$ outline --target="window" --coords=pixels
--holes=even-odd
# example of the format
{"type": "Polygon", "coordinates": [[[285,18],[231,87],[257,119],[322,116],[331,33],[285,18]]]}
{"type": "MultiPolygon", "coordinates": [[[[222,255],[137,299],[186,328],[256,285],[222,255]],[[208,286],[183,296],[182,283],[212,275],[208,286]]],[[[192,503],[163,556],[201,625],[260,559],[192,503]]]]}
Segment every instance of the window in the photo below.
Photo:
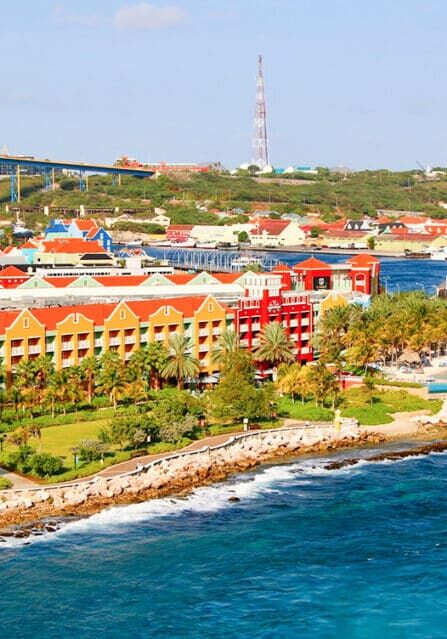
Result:
{"type": "Polygon", "coordinates": [[[124,320],[126,316],[125,311],[124,309],[121,309],[119,315],[120,320],[124,320]]]}
{"type": "Polygon", "coordinates": [[[164,309],[164,315],[168,316],[169,314],[169,307],[165,306],[164,309]]]}
{"type": "Polygon", "coordinates": [[[27,329],[28,327],[29,329],[29,317],[28,319],[27,317],[23,319],[23,328],[27,329]]]}
{"type": "Polygon", "coordinates": [[[209,312],[213,311],[213,309],[214,307],[212,302],[211,301],[208,305],[208,311],[211,311],[209,312]]]}

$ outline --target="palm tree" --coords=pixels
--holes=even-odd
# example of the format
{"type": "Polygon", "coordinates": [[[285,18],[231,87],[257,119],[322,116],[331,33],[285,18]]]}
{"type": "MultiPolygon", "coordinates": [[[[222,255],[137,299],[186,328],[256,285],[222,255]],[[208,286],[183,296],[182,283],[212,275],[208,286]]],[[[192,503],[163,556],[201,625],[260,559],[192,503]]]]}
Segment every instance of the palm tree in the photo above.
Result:
{"type": "Polygon", "coordinates": [[[149,387],[156,390],[160,389],[161,372],[166,364],[168,357],[168,353],[164,345],[159,342],[152,342],[132,354],[128,364],[129,379],[132,381],[139,379],[145,381],[149,387]]]}
{"type": "Polygon", "coordinates": [[[86,387],[87,396],[87,400],[90,405],[92,403],[95,387],[95,381],[100,369],[100,365],[97,357],[93,355],[84,358],[80,365],[80,371],[82,380],[86,387]]]}
{"type": "Polygon", "coordinates": [[[32,359],[32,364],[34,372],[34,378],[36,386],[39,392],[39,403],[41,402],[44,390],[48,379],[54,371],[54,365],[50,356],[40,356],[33,360],[32,359]]]}
{"type": "Polygon", "coordinates": [[[239,337],[233,329],[226,329],[220,337],[215,348],[211,354],[211,363],[218,365],[223,365],[229,357],[238,351],[240,347],[240,342],[239,337]]]}
{"type": "Polygon", "coordinates": [[[39,445],[39,453],[43,452],[42,451],[42,436],[40,427],[36,425],[32,425],[27,428],[31,437],[34,437],[38,439],[39,445]]]}
{"type": "Polygon", "coordinates": [[[183,388],[185,378],[189,377],[193,377],[200,371],[200,365],[198,360],[190,354],[192,347],[192,341],[182,335],[176,334],[171,337],[169,344],[168,360],[162,370],[162,376],[166,378],[176,378],[178,390],[183,388]]]}
{"type": "Polygon", "coordinates": [[[260,345],[253,353],[255,359],[261,362],[268,362],[275,368],[282,363],[293,362],[295,359],[293,343],[283,326],[278,322],[274,321],[265,325],[262,331],[260,339],[260,345]]]}
{"type": "Polygon", "coordinates": [[[309,393],[309,391],[307,379],[308,367],[303,367],[298,363],[294,363],[289,365],[285,364],[281,364],[278,369],[278,375],[276,384],[280,393],[291,394],[293,404],[294,403],[296,394],[300,395],[303,404],[305,398],[309,393]]]}
{"type": "Polygon", "coordinates": [[[116,410],[118,398],[120,394],[124,389],[126,385],[125,374],[125,368],[118,354],[119,353],[109,351],[104,354],[101,359],[101,370],[98,379],[98,391],[108,395],[112,403],[115,410],[116,410]]]}

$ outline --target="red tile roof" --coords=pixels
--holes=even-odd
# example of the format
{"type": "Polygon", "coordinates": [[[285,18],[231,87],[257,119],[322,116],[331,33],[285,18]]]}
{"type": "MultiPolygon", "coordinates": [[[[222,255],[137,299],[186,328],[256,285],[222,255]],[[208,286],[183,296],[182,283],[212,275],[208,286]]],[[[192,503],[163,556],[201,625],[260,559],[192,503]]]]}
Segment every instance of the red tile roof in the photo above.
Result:
{"type": "Polygon", "coordinates": [[[240,273],[212,273],[213,277],[217,279],[220,283],[231,283],[235,282],[239,279],[241,278],[242,274],[240,273]]]}
{"type": "Polygon", "coordinates": [[[404,217],[400,217],[398,221],[402,222],[403,224],[418,225],[428,222],[428,218],[426,217],[420,216],[402,216],[404,217]]]}
{"type": "Polygon", "coordinates": [[[288,266],[289,265],[282,263],[277,264],[272,270],[273,274],[274,273],[293,272],[293,269],[288,266]]]}
{"type": "Polygon", "coordinates": [[[347,262],[357,266],[363,266],[363,265],[367,266],[371,264],[378,263],[381,261],[374,256],[366,254],[358,254],[348,259],[347,262]]]}
{"type": "Polygon", "coordinates": [[[0,278],[15,278],[19,277],[29,279],[30,275],[15,267],[10,265],[6,267],[0,271],[0,278]]]}
{"type": "Polygon", "coordinates": [[[279,220],[263,219],[258,222],[257,228],[251,230],[251,235],[261,235],[264,231],[270,235],[276,236],[281,234],[282,231],[290,224],[290,220],[279,220]]]}
{"type": "Polygon", "coordinates": [[[355,238],[359,239],[365,237],[369,232],[364,230],[362,231],[332,230],[328,230],[323,237],[334,238],[355,238]]]}
{"type": "Polygon", "coordinates": [[[18,247],[20,249],[36,249],[37,247],[37,243],[29,239],[26,242],[18,247]]]}
{"type": "Polygon", "coordinates": [[[93,277],[94,280],[103,286],[107,287],[126,286],[138,286],[148,279],[147,275],[124,275],[120,276],[103,276],[93,277]]]}
{"type": "Polygon", "coordinates": [[[192,230],[194,225],[188,224],[170,224],[167,230],[170,231],[183,231],[192,230]]]}
{"type": "Polygon", "coordinates": [[[63,239],[56,239],[43,242],[44,252],[47,253],[72,253],[76,254],[93,253],[106,253],[105,249],[96,241],[88,241],[82,238],[65,238],[63,239]]]}
{"type": "Polygon", "coordinates": [[[330,269],[331,265],[313,257],[307,259],[302,262],[295,265],[293,270],[300,269],[330,269]]]}
{"type": "Polygon", "coordinates": [[[79,276],[67,276],[63,277],[44,277],[43,280],[51,285],[56,288],[64,288],[78,279],[79,276]]]}
{"type": "Polygon", "coordinates": [[[166,279],[167,279],[177,285],[186,284],[196,277],[196,274],[178,273],[180,274],[166,275],[165,274],[166,279]]]}

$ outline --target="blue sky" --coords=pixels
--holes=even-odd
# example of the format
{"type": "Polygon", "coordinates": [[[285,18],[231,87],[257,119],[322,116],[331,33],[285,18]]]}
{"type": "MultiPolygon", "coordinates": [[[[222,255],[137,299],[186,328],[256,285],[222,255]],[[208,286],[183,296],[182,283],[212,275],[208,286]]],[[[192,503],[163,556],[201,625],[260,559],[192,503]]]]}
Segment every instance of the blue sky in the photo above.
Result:
{"type": "Polygon", "coordinates": [[[0,94],[0,147],[6,143],[11,153],[27,153],[45,157],[108,162],[123,154],[149,161],[222,161],[228,168],[250,159],[257,53],[264,54],[270,157],[276,167],[292,164],[345,165],[357,168],[409,168],[421,163],[447,166],[447,84],[445,80],[447,4],[444,0],[199,0],[154,0],[150,2],[111,0],[22,1],[1,3],[0,46],[2,65],[2,90],[0,94]]]}

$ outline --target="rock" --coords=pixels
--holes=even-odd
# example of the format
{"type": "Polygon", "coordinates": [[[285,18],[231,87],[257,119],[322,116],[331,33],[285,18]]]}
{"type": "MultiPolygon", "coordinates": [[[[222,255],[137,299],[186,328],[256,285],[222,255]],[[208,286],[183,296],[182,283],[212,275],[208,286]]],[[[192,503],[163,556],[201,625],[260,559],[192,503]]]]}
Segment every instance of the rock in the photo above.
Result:
{"type": "Polygon", "coordinates": [[[232,496],[228,498],[228,502],[239,502],[240,500],[240,498],[236,496],[232,496]]]}

